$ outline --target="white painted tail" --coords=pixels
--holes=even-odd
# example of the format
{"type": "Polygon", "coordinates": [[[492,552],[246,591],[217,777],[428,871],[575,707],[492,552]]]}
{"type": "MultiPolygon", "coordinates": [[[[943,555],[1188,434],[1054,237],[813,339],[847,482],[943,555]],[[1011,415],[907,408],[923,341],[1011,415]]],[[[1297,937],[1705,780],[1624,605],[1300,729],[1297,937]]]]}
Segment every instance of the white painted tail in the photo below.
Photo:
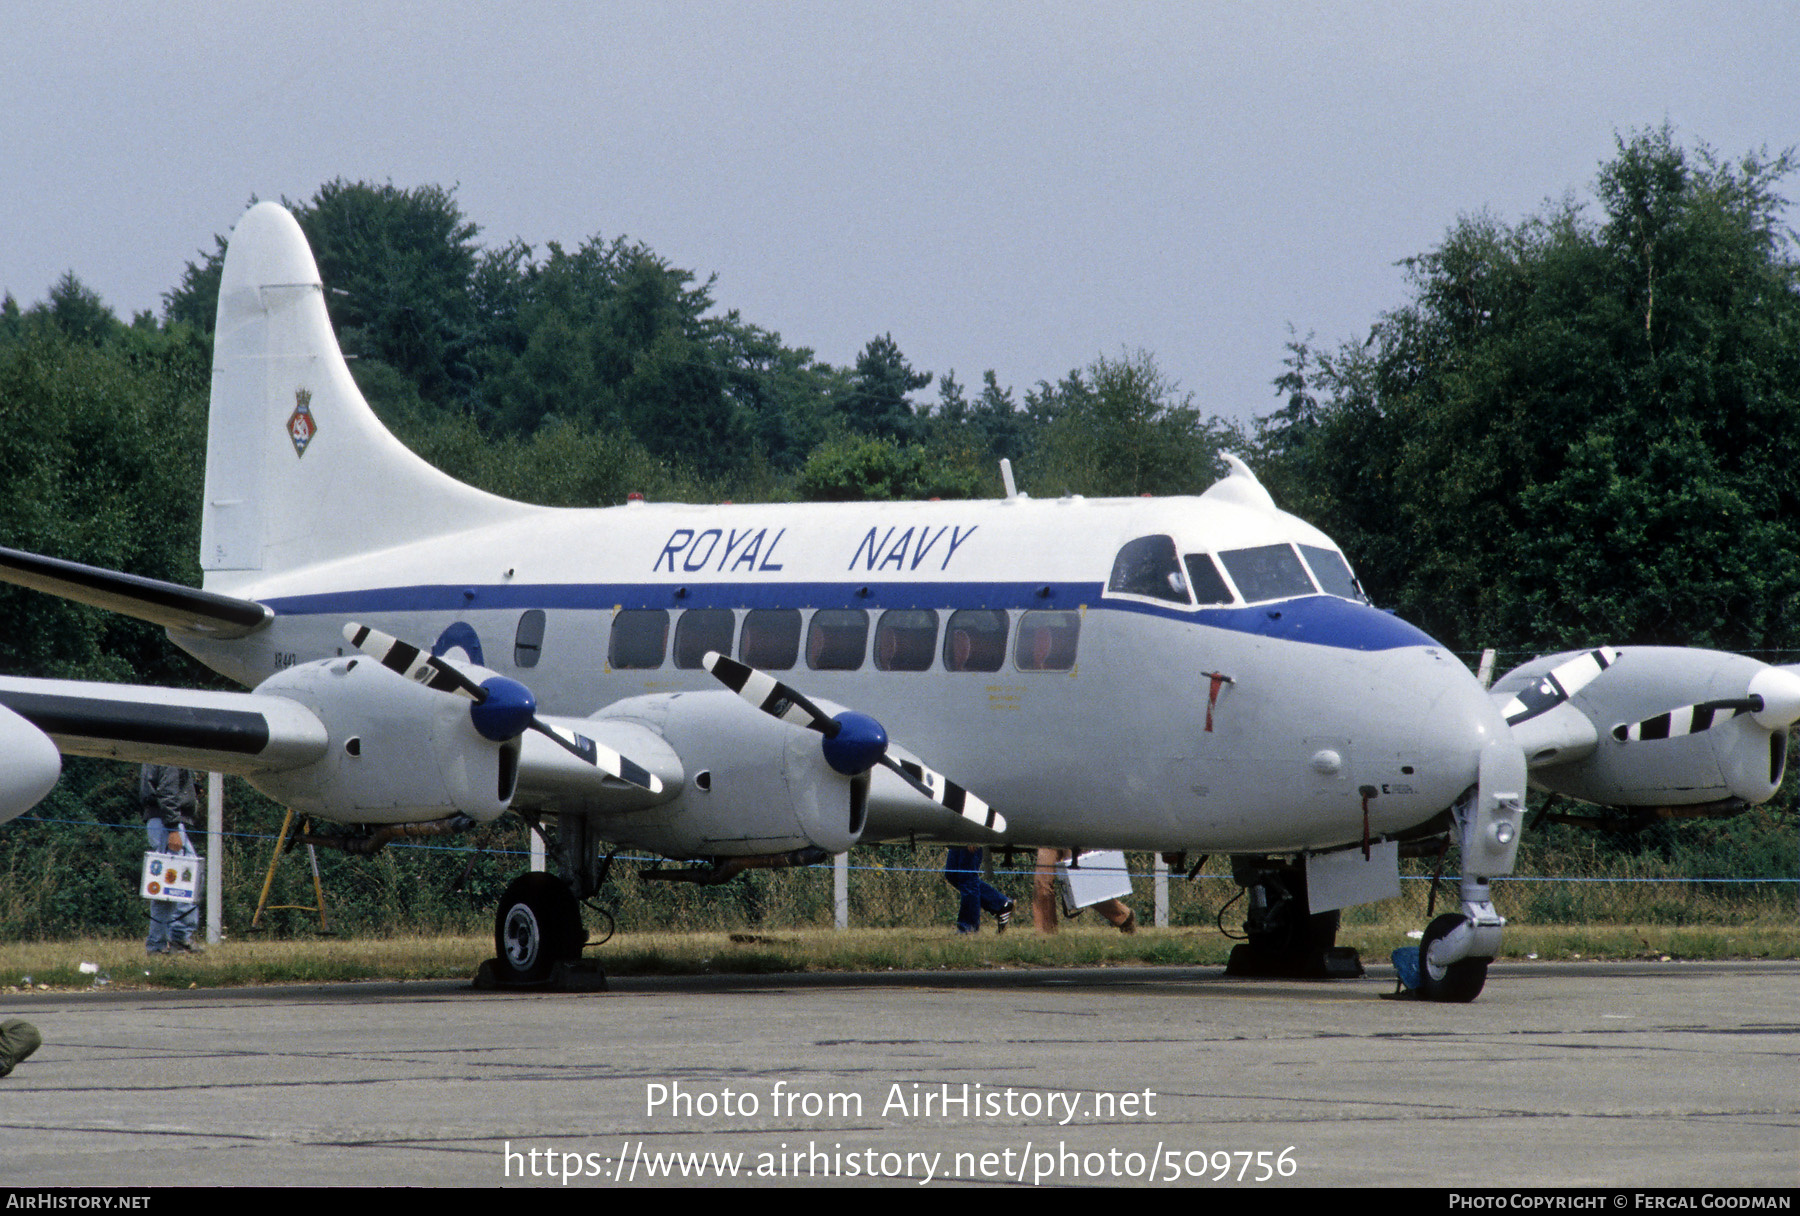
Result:
{"type": "Polygon", "coordinates": [[[298,223],[283,207],[266,201],[251,208],[235,227],[224,263],[218,303],[200,557],[208,589],[228,591],[283,572],[517,517],[534,509],[477,490],[438,471],[404,447],[376,418],[350,375],[329,322],[317,266],[298,223]]]}

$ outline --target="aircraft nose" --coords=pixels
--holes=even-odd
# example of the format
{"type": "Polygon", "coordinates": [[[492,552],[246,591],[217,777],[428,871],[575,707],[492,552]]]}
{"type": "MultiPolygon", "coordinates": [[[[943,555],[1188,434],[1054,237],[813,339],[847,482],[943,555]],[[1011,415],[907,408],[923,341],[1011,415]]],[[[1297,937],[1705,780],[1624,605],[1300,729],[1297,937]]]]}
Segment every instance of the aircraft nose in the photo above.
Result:
{"type": "Polygon", "coordinates": [[[1516,747],[1504,718],[1487,691],[1460,661],[1443,651],[1424,650],[1394,655],[1386,674],[1393,696],[1387,744],[1416,759],[1418,782],[1414,783],[1421,804],[1441,811],[1480,779],[1483,752],[1516,747]]]}
{"type": "Polygon", "coordinates": [[[60,776],[60,754],[50,739],[34,725],[11,710],[0,705],[0,824],[5,822],[32,808],[50,792],[60,776]]]}

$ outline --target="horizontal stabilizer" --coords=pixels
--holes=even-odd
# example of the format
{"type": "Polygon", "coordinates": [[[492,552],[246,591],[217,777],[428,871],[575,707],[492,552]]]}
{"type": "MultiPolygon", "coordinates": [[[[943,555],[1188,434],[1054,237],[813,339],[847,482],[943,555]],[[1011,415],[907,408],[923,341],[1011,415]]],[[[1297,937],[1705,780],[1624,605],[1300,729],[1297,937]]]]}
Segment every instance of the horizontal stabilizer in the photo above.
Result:
{"type": "Polygon", "coordinates": [[[47,735],[62,753],[135,762],[176,764],[242,776],[291,769],[318,761],[326,752],[329,735],[316,715],[291,699],[263,694],[219,692],[0,676],[0,703],[47,735]]]}
{"type": "Polygon", "coordinates": [[[151,622],[181,632],[222,639],[242,638],[264,625],[274,613],[259,603],[167,582],[0,547],[0,580],[151,622]]]}

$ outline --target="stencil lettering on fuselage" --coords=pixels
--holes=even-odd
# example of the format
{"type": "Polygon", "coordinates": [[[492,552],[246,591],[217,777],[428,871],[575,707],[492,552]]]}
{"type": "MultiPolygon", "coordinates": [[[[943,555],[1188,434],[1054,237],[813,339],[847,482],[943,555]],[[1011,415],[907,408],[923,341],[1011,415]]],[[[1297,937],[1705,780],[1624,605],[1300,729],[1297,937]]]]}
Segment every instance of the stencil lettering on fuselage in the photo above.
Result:
{"type": "Polygon", "coordinates": [[[744,572],[780,572],[784,566],[775,560],[777,548],[785,534],[785,529],[778,529],[771,538],[768,528],[751,528],[741,529],[708,528],[701,530],[683,528],[674,530],[657,558],[652,571],[733,573],[744,572]]]}
{"type": "Polygon", "coordinates": [[[926,559],[935,556],[934,550],[942,554],[938,570],[946,570],[957,549],[970,538],[979,525],[972,525],[966,531],[957,526],[890,528],[872,527],[859,544],[847,568],[855,571],[860,561],[865,571],[917,570],[926,559]]]}

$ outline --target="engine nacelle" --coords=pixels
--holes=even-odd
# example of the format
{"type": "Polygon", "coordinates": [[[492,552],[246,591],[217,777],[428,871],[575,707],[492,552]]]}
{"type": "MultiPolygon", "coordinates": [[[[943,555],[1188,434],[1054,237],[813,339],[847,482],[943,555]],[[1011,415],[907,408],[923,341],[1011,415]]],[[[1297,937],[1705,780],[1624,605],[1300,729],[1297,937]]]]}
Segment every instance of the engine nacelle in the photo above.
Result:
{"type": "Polygon", "coordinates": [[[819,735],[758,712],[732,692],[653,694],[612,704],[595,722],[626,721],[645,727],[663,738],[679,756],[686,780],[676,797],[641,815],[621,816],[606,829],[614,840],[676,857],[739,856],[784,853],[812,846],[834,853],[846,851],[859,840],[865,821],[867,776],[847,777],[832,770],[823,754],[819,735]]]}
{"type": "Polygon", "coordinates": [[[4,823],[30,809],[48,795],[60,776],[61,756],[55,744],[33,724],[4,706],[0,706],[0,823],[4,823]]]}
{"type": "Polygon", "coordinates": [[[1754,804],[1767,801],[1779,786],[1785,766],[1788,721],[1784,711],[1753,712],[1743,705],[1755,690],[1786,673],[1744,656],[1697,649],[1658,647],[1626,647],[1560,654],[1537,659],[1505,674],[1492,688],[1531,767],[1531,782],[1551,791],[1603,806],[1630,807],[1697,805],[1735,799],[1754,804]],[[1728,708],[1705,709],[1734,701],[1728,708]]]}
{"type": "Polygon", "coordinates": [[[330,735],[325,757],[304,767],[250,777],[251,784],[274,799],[305,814],[340,823],[400,823],[436,819],[459,813],[481,822],[492,821],[507,809],[517,784],[519,740],[496,743],[482,737],[471,722],[468,698],[427,689],[363,656],[347,656],[298,665],[270,677],[255,691],[294,700],[313,712],[330,735]]]}

